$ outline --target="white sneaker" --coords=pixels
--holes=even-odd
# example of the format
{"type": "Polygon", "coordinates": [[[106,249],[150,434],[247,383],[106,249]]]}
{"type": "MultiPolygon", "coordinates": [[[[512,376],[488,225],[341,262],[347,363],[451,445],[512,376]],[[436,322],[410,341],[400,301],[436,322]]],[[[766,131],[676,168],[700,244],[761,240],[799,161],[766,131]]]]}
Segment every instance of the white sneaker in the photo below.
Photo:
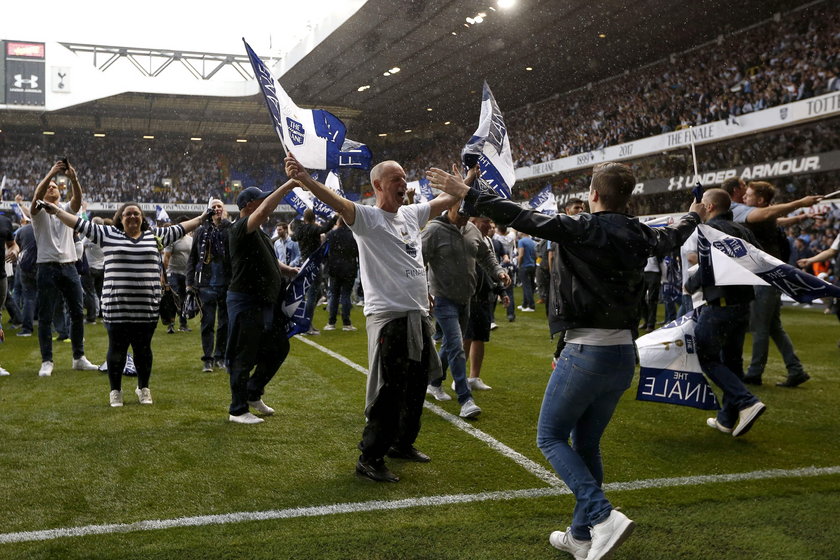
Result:
{"type": "Polygon", "coordinates": [[[635,527],[635,523],[620,512],[614,509],[610,514],[606,520],[593,526],[591,530],[592,537],[590,550],[586,558],[588,560],[599,560],[606,557],[610,554],[631,535],[635,527]]]}
{"type": "Polygon", "coordinates": [[[459,414],[461,418],[466,418],[470,419],[475,418],[481,413],[481,410],[475,403],[471,398],[462,405],[461,410],[459,414]]]}
{"type": "Polygon", "coordinates": [[[327,331],[332,331],[336,330],[336,326],[333,324],[328,324],[324,326],[322,330],[327,331]]]}
{"type": "Polygon", "coordinates": [[[342,331],[356,331],[358,330],[355,326],[351,325],[345,325],[342,327],[342,331]]]}
{"type": "Polygon", "coordinates": [[[249,412],[237,416],[229,415],[229,421],[231,422],[243,424],[256,424],[261,423],[265,420],[256,416],[249,412]]]}
{"type": "Polygon", "coordinates": [[[471,390],[491,390],[492,387],[483,382],[480,377],[475,378],[468,378],[469,385],[471,390]]]}
{"type": "Polygon", "coordinates": [[[491,322],[490,327],[489,327],[491,331],[495,330],[499,327],[498,326],[495,322],[491,322]]]}
{"type": "Polygon", "coordinates": [[[51,376],[55,364],[51,361],[43,361],[38,374],[40,377],[44,377],[51,376]]]}
{"type": "Polygon", "coordinates": [[[72,369],[77,370],[87,371],[92,370],[98,370],[100,366],[92,364],[85,356],[83,356],[77,359],[73,359],[72,364],[72,369]]]}
{"type": "Polygon", "coordinates": [[[732,429],[726,427],[719,423],[716,417],[707,418],[706,424],[711,428],[717,429],[721,432],[728,434],[732,434],[732,429]]]}
{"type": "Polygon", "coordinates": [[[247,401],[248,405],[255,410],[260,413],[267,416],[273,415],[275,412],[275,410],[267,405],[260,399],[256,401],[247,401]]]}
{"type": "Polygon", "coordinates": [[[744,409],[739,411],[739,418],[738,422],[732,431],[732,436],[737,437],[747,433],[758,418],[766,409],[766,406],[760,401],[757,402],[744,409]]]}
{"type": "Polygon", "coordinates": [[[144,404],[149,405],[153,404],[153,402],[149,388],[135,388],[135,393],[138,397],[140,404],[144,404]]]}
{"type": "Polygon", "coordinates": [[[0,376],[6,376],[10,375],[10,372],[1,366],[0,367],[0,376]]]}
{"type": "Polygon", "coordinates": [[[586,560],[591,545],[591,541],[578,540],[571,535],[570,528],[567,528],[565,532],[559,531],[555,531],[550,534],[549,541],[552,546],[558,549],[572,554],[576,560],[586,560]]]}
{"type": "Polygon", "coordinates": [[[122,392],[118,390],[111,390],[109,396],[110,407],[123,407],[123,401],[122,392]]]}
{"type": "Polygon", "coordinates": [[[451,396],[450,396],[443,391],[442,387],[437,387],[432,385],[428,385],[427,388],[426,393],[433,396],[436,400],[441,401],[447,401],[451,400],[451,396]]]}

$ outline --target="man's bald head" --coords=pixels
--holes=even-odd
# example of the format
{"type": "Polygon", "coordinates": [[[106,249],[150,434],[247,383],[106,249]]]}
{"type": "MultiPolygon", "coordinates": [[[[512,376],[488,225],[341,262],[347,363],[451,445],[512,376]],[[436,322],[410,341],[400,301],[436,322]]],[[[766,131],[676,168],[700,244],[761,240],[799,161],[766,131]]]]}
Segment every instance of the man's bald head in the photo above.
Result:
{"type": "Polygon", "coordinates": [[[401,168],[400,164],[393,160],[387,160],[377,164],[371,169],[370,174],[370,180],[372,185],[377,181],[381,179],[384,174],[391,168],[401,168]]]}

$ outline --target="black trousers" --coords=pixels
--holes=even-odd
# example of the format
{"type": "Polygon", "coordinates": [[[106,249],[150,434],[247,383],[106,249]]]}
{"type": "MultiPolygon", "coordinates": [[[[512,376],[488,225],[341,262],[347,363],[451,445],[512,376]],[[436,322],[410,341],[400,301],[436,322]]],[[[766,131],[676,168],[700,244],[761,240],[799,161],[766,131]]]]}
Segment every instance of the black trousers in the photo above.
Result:
{"type": "Polygon", "coordinates": [[[157,321],[148,323],[104,323],[109,336],[109,345],[107,357],[108,374],[111,390],[121,390],[121,382],[129,346],[132,346],[134,363],[137,370],[137,387],[148,389],[153,357],[151,346],[151,341],[157,325],[157,321]]]}
{"type": "Polygon", "coordinates": [[[368,412],[368,419],[359,446],[364,460],[368,461],[382,458],[391,446],[405,449],[413,445],[419,433],[420,421],[428,378],[427,364],[433,347],[431,337],[425,335],[421,361],[410,360],[407,356],[407,317],[390,321],[381,331],[379,342],[380,349],[381,373],[384,383],[376,399],[368,412]]]}

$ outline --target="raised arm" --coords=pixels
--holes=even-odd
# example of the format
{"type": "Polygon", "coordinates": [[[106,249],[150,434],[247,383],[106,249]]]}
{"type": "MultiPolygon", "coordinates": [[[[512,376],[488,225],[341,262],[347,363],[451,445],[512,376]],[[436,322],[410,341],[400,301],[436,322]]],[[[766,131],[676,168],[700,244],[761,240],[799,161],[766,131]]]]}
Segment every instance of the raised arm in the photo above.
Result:
{"type": "Polygon", "coordinates": [[[75,170],[73,167],[68,165],[66,172],[70,181],[72,194],[71,198],[69,202],[71,211],[74,214],[78,213],[81,208],[83,199],[82,189],[75,170]]]}
{"type": "Polygon", "coordinates": [[[75,228],[80,218],[74,214],[73,214],[62,209],[57,205],[47,202],[43,202],[42,209],[49,214],[54,215],[63,223],[70,228],[75,228]]]}
{"type": "Polygon", "coordinates": [[[342,197],[336,192],[312,178],[306,169],[297,160],[292,153],[288,153],[285,159],[285,170],[287,175],[291,180],[295,181],[303,187],[307,189],[320,200],[332,208],[343,218],[345,223],[352,226],[355,221],[355,205],[350,201],[342,197]]]}
{"type": "Polygon", "coordinates": [[[754,223],[766,221],[775,218],[779,218],[788,214],[800,208],[804,208],[812,206],[820,202],[823,197],[819,196],[807,196],[800,199],[786,203],[778,204],[761,208],[756,208],[749,213],[746,218],[746,223],[754,223]]]}
{"type": "Polygon", "coordinates": [[[293,188],[295,184],[293,180],[289,180],[266,197],[255,211],[249,215],[247,225],[247,233],[251,233],[257,230],[270,216],[277,206],[282,200],[293,188]]]}
{"type": "Polygon", "coordinates": [[[37,206],[36,202],[43,199],[50,184],[54,177],[60,173],[65,171],[66,167],[62,161],[57,161],[47,174],[41,181],[36,188],[34,193],[32,202],[30,206],[30,215],[33,216],[38,214],[40,210],[37,206]]]}

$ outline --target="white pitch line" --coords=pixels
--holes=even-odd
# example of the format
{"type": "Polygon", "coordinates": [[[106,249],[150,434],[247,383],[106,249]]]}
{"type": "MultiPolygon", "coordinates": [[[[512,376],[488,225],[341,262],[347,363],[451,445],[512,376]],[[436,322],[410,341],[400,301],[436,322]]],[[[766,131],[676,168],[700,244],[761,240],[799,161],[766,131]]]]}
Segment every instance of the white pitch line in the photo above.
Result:
{"type": "MultiPolygon", "coordinates": [[[[563,481],[552,472],[513,449],[497,440],[488,434],[476,428],[467,422],[432,403],[424,400],[424,407],[465,432],[483,442],[496,451],[512,460],[529,472],[553,487],[565,487],[563,481]]],[[[345,357],[305,337],[298,335],[297,339],[323,352],[367,376],[368,370],[345,357]]]]}
{"type": "MultiPolygon", "coordinates": [[[[492,501],[503,501],[558,496],[571,493],[567,487],[552,487],[519,490],[433,496],[386,501],[379,500],[251,512],[245,512],[155,520],[149,520],[123,524],[110,524],[8,533],[0,533],[0,544],[5,544],[51,540],[59,538],[158,530],[174,528],[219,525],[253,521],[263,521],[412,508],[492,501]]],[[[777,469],[740,473],[652,479],[604,484],[604,489],[611,492],[735,482],[772,479],[813,477],[840,474],[840,465],[822,468],[812,467],[788,470],[777,469]]]]}

